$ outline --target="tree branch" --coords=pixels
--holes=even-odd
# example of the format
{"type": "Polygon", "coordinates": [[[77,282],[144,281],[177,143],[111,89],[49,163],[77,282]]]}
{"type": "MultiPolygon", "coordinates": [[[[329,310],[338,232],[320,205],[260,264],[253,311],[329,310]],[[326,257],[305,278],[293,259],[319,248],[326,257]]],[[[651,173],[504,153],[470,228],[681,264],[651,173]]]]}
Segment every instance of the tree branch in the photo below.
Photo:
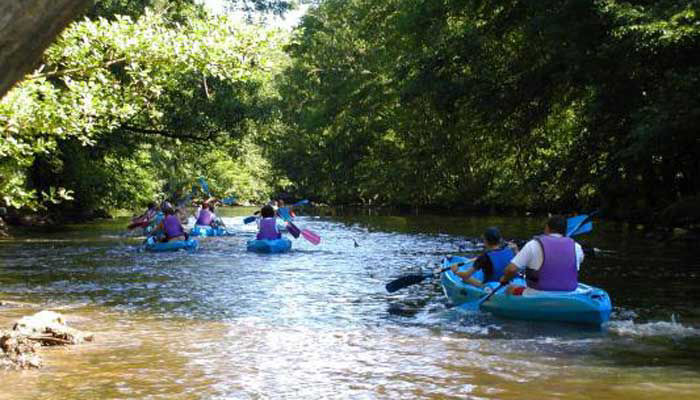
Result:
{"type": "Polygon", "coordinates": [[[124,124],[119,128],[126,130],[138,133],[161,136],[176,139],[193,141],[200,142],[210,141],[214,139],[214,134],[210,133],[205,136],[190,135],[182,134],[177,134],[171,131],[150,129],[144,128],[124,124]]]}

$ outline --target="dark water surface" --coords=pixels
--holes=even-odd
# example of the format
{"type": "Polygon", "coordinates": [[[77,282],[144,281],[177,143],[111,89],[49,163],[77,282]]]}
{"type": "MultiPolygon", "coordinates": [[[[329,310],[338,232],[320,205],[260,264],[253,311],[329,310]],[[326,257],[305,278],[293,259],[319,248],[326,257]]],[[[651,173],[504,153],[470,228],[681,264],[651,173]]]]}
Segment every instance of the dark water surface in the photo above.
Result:
{"type": "MultiPolygon", "coordinates": [[[[323,236],[319,247],[298,238],[289,254],[261,255],[245,252],[245,242],[254,236],[255,224],[243,225],[241,217],[251,210],[227,208],[225,222],[238,233],[234,237],[205,239],[197,253],[150,254],[139,251],[141,239],[123,236],[124,220],[78,226],[56,232],[27,231],[12,240],[0,241],[0,300],[22,301],[62,311],[76,327],[97,332],[97,343],[45,353],[48,367],[40,371],[2,373],[7,380],[22,374],[22,379],[0,394],[0,399],[51,398],[533,398],[599,399],[700,398],[700,262],[693,242],[660,242],[643,239],[633,228],[609,222],[597,223],[593,233],[579,238],[583,245],[603,250],[583,263],[580,280],[608,290],[614,305],[613,321],[600,329],[568,325],[504,320],[477,313],[467,314],[448,307],[436,280],[387,295],[383,285],[402,274],[427,270],[444,255],[479,251],[473,240],[487,226],[498,225],[506,237],[525,239],[542,230],[541,218],[412,216],[304,216],[296,223],[323,236]]],[[[0,326],[6,326],[29,309],[0,309],[0,326]]]]}

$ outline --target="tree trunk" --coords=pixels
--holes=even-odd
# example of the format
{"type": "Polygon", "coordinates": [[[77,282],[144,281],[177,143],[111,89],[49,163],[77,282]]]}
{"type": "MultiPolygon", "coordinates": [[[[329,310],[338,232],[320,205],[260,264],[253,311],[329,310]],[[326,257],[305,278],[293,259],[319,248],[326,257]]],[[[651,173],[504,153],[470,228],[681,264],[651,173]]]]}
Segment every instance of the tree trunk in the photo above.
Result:
{"type": "Polygon", "coordinates": [[[44,51],[54,40],[59,33],[93,1],[90,0],[0,0],[0,99],[17,82],[36,67],[44,51]]]}

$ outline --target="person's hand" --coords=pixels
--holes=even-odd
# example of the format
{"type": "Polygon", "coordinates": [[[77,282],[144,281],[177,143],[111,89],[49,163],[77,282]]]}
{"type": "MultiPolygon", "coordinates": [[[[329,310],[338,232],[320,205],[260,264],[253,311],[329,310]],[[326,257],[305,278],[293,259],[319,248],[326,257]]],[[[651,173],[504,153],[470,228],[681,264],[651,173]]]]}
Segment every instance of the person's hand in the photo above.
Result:
{"type": "Polygon", "coordinates": [[[453,264],[451,267],[451,270],[453,273],[457,273],[458,269],[459,268],[457,264],[453,264]]]}
{"type": "Polygon", "coordinates": [[[508,282],[508,281],[505,276],[503,276],[499,279],[499,283],[503,285],[507,284],[508,282]]]}

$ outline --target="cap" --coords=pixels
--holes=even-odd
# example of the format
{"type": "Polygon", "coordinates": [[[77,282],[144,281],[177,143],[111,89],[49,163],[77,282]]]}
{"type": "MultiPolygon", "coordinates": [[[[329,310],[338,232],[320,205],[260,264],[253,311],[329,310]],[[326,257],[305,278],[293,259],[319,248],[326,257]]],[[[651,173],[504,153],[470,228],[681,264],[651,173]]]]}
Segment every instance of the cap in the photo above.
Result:
{"type": "Polygon", "coordinates": [[[501,238],[501,234],[498,228],[494,227],[488,227],[484,232],[483,236],[486,241],[490,243],[496,243],[500,242],[501,238]]]}

